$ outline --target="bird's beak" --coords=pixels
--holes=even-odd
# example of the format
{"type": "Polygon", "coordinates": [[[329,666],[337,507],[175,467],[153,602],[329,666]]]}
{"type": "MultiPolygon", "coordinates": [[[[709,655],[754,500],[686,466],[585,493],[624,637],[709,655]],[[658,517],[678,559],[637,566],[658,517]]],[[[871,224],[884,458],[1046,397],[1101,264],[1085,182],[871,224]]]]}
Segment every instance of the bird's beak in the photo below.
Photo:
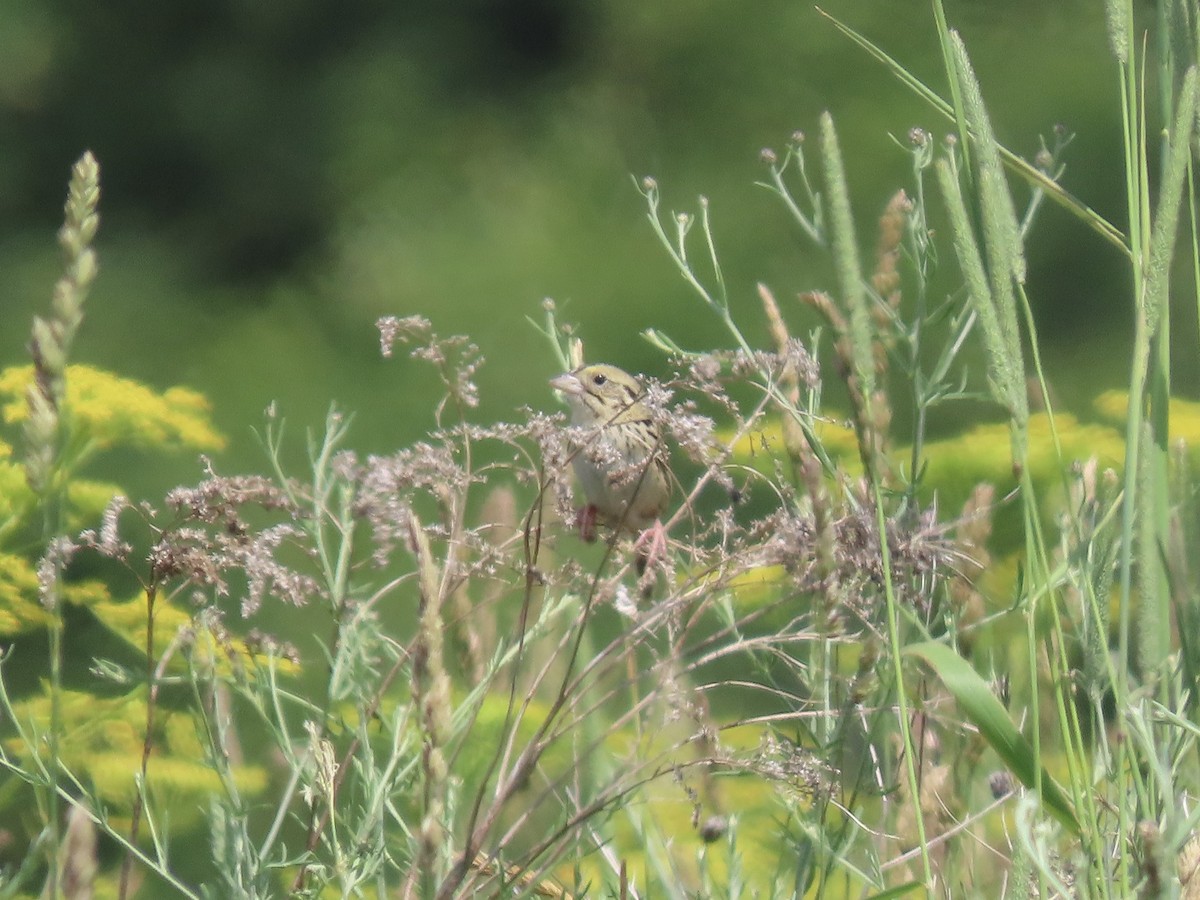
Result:
{"type": "Polygon", "coordinates": [[[567,395],[577,395],[583,393],[583,385],[579,378],[573,373],[567,372],[550,379],[549,383],[552,388],[567,395]]]}

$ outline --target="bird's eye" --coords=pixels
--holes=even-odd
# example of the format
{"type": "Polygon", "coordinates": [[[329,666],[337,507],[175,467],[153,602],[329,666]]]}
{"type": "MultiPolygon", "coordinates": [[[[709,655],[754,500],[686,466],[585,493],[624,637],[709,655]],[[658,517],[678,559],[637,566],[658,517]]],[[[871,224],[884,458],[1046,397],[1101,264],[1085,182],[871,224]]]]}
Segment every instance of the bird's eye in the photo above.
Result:
{"type": "Polygon", "coordinates": [[[593,376],[593,383],[597,386],[603,386],[607,382],[607,378],[603,373],[598,373],[593,376]]]}

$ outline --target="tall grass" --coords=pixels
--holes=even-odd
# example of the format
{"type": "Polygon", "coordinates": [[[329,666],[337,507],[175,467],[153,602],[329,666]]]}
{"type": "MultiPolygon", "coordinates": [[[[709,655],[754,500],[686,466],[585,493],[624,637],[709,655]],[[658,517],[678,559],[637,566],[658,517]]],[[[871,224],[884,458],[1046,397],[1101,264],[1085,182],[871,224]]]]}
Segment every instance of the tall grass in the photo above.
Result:
{"type": "MultiPolygon", "coordinates": [[[[1107,223],[1062,187],[1063,133],[1029,164],[999,145],[967,47],[934,3],[949,100],[843,22],[835,25],[926,100],[953,132],[917,127],[908,136],[912,178],[866,217],[847,179],[834,113],[764,157],[764,180],[812,251],[829,255],[831,280],[791,299],[760,283],[755,297],[734,296],[721,268],[714,209],[669,213],[654,178],[640,182],[652,231],[703,313],[726,327],[727,348],[685,349],[664,329],[646,335],[671,358],[672,378],[646,382],[644,402],[675,449],[669,553],[642,571],[627,539],[586,547],[572,532],[576,499],[569,463],[579,439],[545,396],[512,422],[476,422],[486,367],[468,338],[440,336],[423,316],[380,319],[381,348],[431,364],[444,386],[433,431],[418,444],[366,459],[353,451],[350,418],[332,410],[300,473],[284,467],[290,436],[273,410],[262,432],[266,474],[223,476],[206,459],[202,480],[144,505],[82,480],[79,466],[139,387],[66,365],[90,276],[98,171],[87,157],[73,177],[64,237],[69,263],[51,318],[34,326],[34,367],[0,373],[24,435],[24,492],[0,524],[6,633],[48,633],[46,679],[13,690],[17,649],[0,666],[3,861],[0,895],[499,897],[1197,896],[1197,594],[1188,550],[1196,538],[1194,455],[1171,431],[1200,434],[1200,409],[1171,396],[1171,303],[1200,283],[1193,166],[1200,14],[1187,0],[1159,3],[1153,55],[1134,27],[1132,3],[1106,3],[1123,131],[1129,223],[1107,223]],[[1132,344],[1121,428],[1085,424],[1052,406],[1028,295],[1023,245],[1045,200],[1060,203],[1128,260],[1132,344]],[[302,648],[226,621],[252,618],[266,605],[300,608],[326,626],[302,648]],[[934,442],[928,424],[982,399],[1001,423],[934,442]],[[64,607],[100,625],[106,650],[72,638],[64,607]],[[112,390],[99,415],[71,379],[112,390]],[[761,314],[772,345],[755,347],[744,325],[761,314]],[[982,379],[967,370],[968,346],[986,361],[982,379]],[[93,660],[85,672],[63,670],[73,652],[93,660]],[[959,286],[939,297],[934,274],[959,286]]],[[[156,445],[212,446],[202,408],[188,394],[170,390],[131,433],[156,445]]],[[[547,375],[580,364],[586,348],[548,300],[538,327],[547,339],[547,375]]]]}

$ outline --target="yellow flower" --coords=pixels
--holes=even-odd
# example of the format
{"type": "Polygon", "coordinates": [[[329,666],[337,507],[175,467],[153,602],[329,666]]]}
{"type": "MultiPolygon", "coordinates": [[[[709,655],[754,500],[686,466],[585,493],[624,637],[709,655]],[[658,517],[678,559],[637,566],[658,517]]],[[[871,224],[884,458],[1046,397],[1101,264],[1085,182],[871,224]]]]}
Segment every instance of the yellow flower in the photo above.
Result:
{"type": "Polygon", "coordinates": [[[31,628],[43,626],[49,623],[50,617],[38,600],[38,580],[33,565],[23,557],[0,553],[0,636],[12,636],[31,628]]]}
{"type": "MultiPolygon", "coordinates": [[[[173,387],[160,394],[137,382],[85,365],[68,366],[65,416],[75,431],[95,449],[105,449],[120,445],[154,448],[183,448],[212,451],[222,448],[226,440],[213,427],[208,416],[209,404],[204,396],[187,388],[173,387]]],[[[32,365],[4,369],[0,374],[0,413],[8,424],[22,423],[28,416],[26,393],[34,375],[32,365]]]]}
{"type": "MultiPolygon", "coordinates": [[[[59,695],[60,718],[63,727],[60,752],[64,765],[76,776],[92,784],[97,794],[120,810],[128,808],[136,794],[136,776],[140,768],[146,718],[145,693],[142,689],[121,697],[99,697],[88,692],[64,690],[59,695]]],[[[194,811],[202,800],[221,787],[220,775],[209,765],[197,735],[196,723],[189,714],[160,705],[156,711],[153,741],[155,752],[147,771],[147,788],[174,797],[184,807],[194,811]]],[[[48,686],[43,693],[14,705],[16,722],[35,732],[45,729],[50,719],[50,699],[48,686]]],[[[261,793],[268,784],[267,773],[259,766],[234,766],[231,774],[239,789],[252,796],[261,793]]],[[[32,748],[17,736],[4,741],[8,753],[27,760],[32,748]]],[[[40,752],[44,752],[44,742],[39,742],[40,752]]],[[[184,821],[193,816],[179,817],[184,821]]]]}

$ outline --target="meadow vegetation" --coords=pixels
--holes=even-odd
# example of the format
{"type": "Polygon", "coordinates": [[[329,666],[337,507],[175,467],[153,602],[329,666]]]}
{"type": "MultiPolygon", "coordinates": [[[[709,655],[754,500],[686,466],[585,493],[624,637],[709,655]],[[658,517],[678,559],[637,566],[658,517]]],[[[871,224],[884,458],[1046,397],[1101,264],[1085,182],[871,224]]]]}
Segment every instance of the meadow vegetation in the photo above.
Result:
{"type": "MultiPolygon", "coordinates": [[[[488,370],[469,337],[441,335],[424,315],[380,319],[382,355],[405,353],[431,366],[443,386],[434,431],[388,455],[355,452],[352,417],[335,409],[307,440],[308,468],[285,467],[290,432],[273,408],[261,427],[262,471],[227,475],[202,456],[203,478],[143,504],[88,476],[88,462],[117,446],[153,453],[211,453],[223,446],[203,397],[180,387],[161,392],[70,360],[96,264],[100,167],[89,153],[73,169],[60,241],[66,262],[48,314],[33,323],[29,362],[0,371],[0,637],[0,897],[899,897],[1200,897],[1197,599],[1195,483],[1200,406],[1171,395],[1171,355],[1197,339],[1172,333],[1171,299],[1199,298],[1200,246],[1194,188],[1200,20],[1195,0],[1162,0],[1147,51],[1130,2],[1105,3],[1120,91],[1113,104],[1123,126],[1129,222],[1110,224],[1059,184],[1071,135],[1058,130],[1029,163],[998,144],[966,46],[935,5],[948,93],[943,97],[847,25],[832,24],[926,100],[937,125],[907,134],[912,178],[869,212],[852,208],[834,110],[762,157],[764,179],[809,251],[828,255],[830,279],[793,298],[762,282],[751,298],[727,290],[709,205],[668,213],[653,177],[638,181],[651,229],[704,314],[724,326],[725,347],[685,349],[665,329],[645,335],[671,362],[671,377],[646,380],[646,403],[669,441],[677,483],[666,523],[671,551],[641,571],[627,538],[585,546],[573,532],[572,435],[549,390],[510,422],[478,421],[488,370]],[[1073,214],[1061,227],[1092,229],[1127,266],[1133,334],[1127,390],[1097,395],[1091,420],[1055,410],[1027,294],[1024,246],[1047,202],[1073,214]],[[254,625],[264,608],[319,608],[328,627],[311,654],[254,625]],[[950,438],[927,434],[931,416],[985,408],[991,417],[950,438]],[[751,316],[767,323],[771,344],[755,347],[744,331],[751,316]],[[934,292],[933,272],[955,272],[957,290],[934,292]],[[823,324],[799,332],[805,309],[823,324]]],[[[533,323],[563,370],[586,356],[586,344],[547,300],[533,323]]]]}

